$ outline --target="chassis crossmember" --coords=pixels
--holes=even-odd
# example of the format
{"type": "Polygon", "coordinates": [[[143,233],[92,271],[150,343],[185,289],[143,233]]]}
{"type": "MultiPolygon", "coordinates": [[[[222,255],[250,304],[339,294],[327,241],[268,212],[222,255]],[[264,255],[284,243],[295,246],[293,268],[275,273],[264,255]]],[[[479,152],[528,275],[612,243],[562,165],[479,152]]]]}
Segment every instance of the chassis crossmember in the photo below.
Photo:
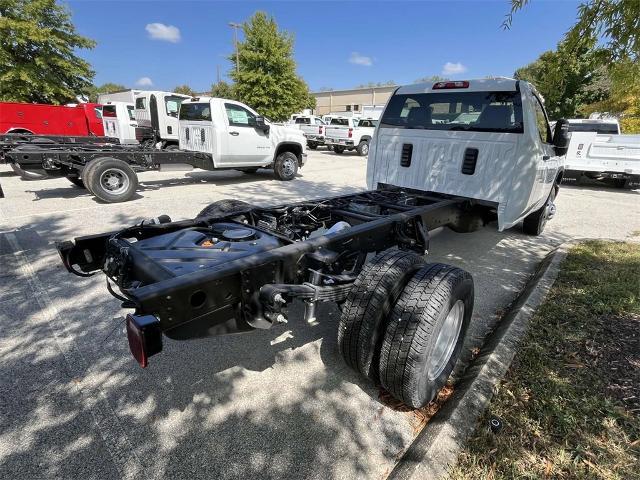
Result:
{"type": "Polygon", "coordinates": [[[273,207],[258,207],[231,201],[218,202],[193,220],[173,222],[166,216],[114,232],[84,237],[58,244],[58,249],[66,269],[81,276],[91,275],[100,269],[107,275],[108,290],[123,302],[123,307],[136,309],[128,324],[146,335],[148,351],[155,353],[161,349],[161,333],[180,340],[269,328],[275,323],[286,321],[286,306],[294,299],[305,301],[307,321],[314,317],[316,303],[322,301],[343,302],[369,254],[396,247],[425,254],[429,247],[429,231],[442,226],[463,229],[470,216],[477,216],[476,209],[469,200],[388,187],[361,193],[273,207]],[[121,292],[116,294],[110,282],[115,283],[121,292]]]}

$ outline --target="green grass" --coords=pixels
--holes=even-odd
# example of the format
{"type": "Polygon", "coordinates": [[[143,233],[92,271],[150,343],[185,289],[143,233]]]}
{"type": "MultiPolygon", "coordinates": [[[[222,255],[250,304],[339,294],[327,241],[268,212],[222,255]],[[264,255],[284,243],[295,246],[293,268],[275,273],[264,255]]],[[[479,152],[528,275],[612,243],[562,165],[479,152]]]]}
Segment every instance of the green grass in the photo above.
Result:
{"type": "Polygon", "coordinates": [[[638,348],[640,331],[640,244],[595,242],[582,243],[571,250],[547,299],[534,316],[513,365],[497,392],[486,414],[451,473],[453,479],[517,478],[640,479],[640,416],[639,399],[617,394],[611,389],[621,384],[630,385],[637,398],[640,366],[638,348]],[[503,421],[503,429],[496,435],[487,429],[488,419],[495,416],[503,421]]]}

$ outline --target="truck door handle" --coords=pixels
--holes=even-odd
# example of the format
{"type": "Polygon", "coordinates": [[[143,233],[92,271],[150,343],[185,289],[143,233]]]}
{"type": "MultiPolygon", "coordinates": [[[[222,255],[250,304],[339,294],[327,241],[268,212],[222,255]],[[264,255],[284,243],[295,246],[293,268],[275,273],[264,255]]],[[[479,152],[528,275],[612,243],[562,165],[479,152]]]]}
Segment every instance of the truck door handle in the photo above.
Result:
{"type": "Polygon", "coordinates": [[[545,154],[542,158],[543,161],[547,161],[550,160],[551,156],[546,155],[545,154]]]}
{"type": "Polygon", "coordinates": [[[233,136],[238,136],[239,134],[239,132],[235,131],[230,131],[229,134],[233,136]]]}

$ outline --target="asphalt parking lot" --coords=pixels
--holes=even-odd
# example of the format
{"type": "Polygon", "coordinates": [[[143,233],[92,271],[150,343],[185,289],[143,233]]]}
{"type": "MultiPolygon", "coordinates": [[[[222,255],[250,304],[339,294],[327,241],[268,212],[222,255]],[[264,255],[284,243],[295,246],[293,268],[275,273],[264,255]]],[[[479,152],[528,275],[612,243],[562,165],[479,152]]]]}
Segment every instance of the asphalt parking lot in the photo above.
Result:
{"type": "MultiPolygon", "coordinates": [[[[138,198],[123,204],[104,205],[64,179],[25,182],[14,176],[6,165],[0,165],[0,180],[6,197],[0,203],[0,478],[128,478],[143,475],[147,478],[384,478],[421,427],[420,415],[387,407],[376,389],[360,381],[340,360],[336,345],[337,308],[322,304],[317,325],[304,325],[299,312],[287,324],[241,336],[220,337],[184,343],[166,340],[163,353],[151,359],[150,367],[142,371],[130,356],[122,321],[124,311],[106,290],[103,276],[80,279],[65,272],[54,249],[55,242],[81,235],[107,231],[164,213],[175,219],[190,218],[212,201],[232,197],[258,204],[276,204],[359,191],[365,187],[366,159],[353,155],[335,155],[322,150],[309,152],[309,161],[294,182],[279,182],[266,170],[250,176],[239,172],[143,173],[138,198]]],[[[470,343],[478,343],[519,291],[544,256],[557,245],[572,238],[640,239],[640,192],[589,186],[563,187],[557,200],[558,212],[541,238],[527,237],[516,229],[498,233],[494,224],[471,234],[456,234],[446,229],[435,233],[430,260],[455,264],[472,272],[476,283],[476,301],[470,343]]]]}

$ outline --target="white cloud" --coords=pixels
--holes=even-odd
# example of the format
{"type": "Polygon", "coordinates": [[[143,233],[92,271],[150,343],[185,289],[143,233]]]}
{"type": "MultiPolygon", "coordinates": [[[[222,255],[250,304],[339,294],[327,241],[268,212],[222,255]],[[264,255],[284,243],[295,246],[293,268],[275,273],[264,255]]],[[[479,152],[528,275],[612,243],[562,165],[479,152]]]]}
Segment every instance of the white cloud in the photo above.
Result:
{"type": "Polygon", "coordinates": [[[350,57],[349,59],[349,63],[350,63],[363,66],[370,66],[374,63],[373,62],[372,58],[367,56],[362,55],[357,52],[352,52],[350,57]]]}
{"type": "Polygon", "coordinates": [[[152,80],[148,77],[141,77],[136,81],[136,85],[139,86],[152,86],[153,84],[152,80]]]}
{"type": "Polygon", "coordinates": [[[154,40],[158,40],[167,41],[172,43],[176,43],[180,41],[181,37],[180,30],[176,27],[172,25],[166,25],[162,23],[151,23],[147,24],[145,28],[148,33],[149,37],[154,40]]]}
{"type": "Polygon", "coordinates": [[[458,62],[456,63],[448,62],[443,66],[442,75],[454,75],[463,73],[467,71],[467,67],[462,64],[463,63],[458,62]]]}

